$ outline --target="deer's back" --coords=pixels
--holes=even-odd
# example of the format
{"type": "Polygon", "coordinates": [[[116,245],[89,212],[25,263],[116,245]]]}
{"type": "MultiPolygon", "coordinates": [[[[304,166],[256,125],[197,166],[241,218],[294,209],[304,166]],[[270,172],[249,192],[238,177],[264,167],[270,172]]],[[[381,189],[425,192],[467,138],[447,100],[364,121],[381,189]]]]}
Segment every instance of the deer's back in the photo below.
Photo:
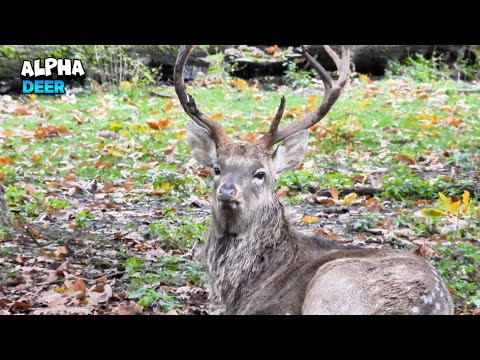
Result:
{"type": "Polygon", "coordinates": [[[452,300],[445,285],[434,269],[423,259],[405,251],[350,248],[341,248],[334,243],[304,237],[304,252],[287,271],[272,278],[254,296],[242,312],[260,314],[453,314],[452,300]]]}

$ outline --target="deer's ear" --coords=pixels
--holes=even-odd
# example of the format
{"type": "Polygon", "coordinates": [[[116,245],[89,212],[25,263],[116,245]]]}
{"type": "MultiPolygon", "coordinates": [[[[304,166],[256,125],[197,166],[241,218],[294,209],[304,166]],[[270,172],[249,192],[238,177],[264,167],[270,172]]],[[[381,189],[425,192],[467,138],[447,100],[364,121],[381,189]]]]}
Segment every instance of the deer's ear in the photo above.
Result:
{"type": "Polygon", "coordinates": [[[303,130],[288,137],[283,141],[283,145],[279,146],[275,151],[272,156],[273,163],[277,174],[289,171],[293,169],[301,163],[307,150],[308,143],[309,137],[309,130],[303,130]]]}
{"type": "Polygon", "coordinates": [[[192,121],[188,122],[186,127],[187,137],[187,141],[189,145],[192,150],[193,157],[201,164],[206,167],[212,168],[217,158],[217,148],[215,143],[210,133],[192,121]]]}

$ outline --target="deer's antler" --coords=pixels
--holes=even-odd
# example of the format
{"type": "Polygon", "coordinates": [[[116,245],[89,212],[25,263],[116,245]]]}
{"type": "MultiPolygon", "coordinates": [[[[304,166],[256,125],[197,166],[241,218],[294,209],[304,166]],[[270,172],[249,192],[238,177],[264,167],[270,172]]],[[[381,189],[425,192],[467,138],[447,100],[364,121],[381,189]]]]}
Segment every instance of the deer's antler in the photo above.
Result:
{"type": "Polygon", "coordinates": [[[174,72],[174,80],[175,90],[181,104],[186,113],[199,125],[211,133],[218,148],[231,141],[222,126],[212,119],[199,111],[192,96],[187,94],[184,81],[183,74],[186,62],[191,52],[197,46],[191,45],[181,47],[175,63],[174,72]]]}
{"type": "Polygon", "coordinates": [[[272,122],[269,131],[256,143],[261,147],[265,149],[270,149],[273,145],[298,132],[309,128],[325,117],[337,100],[341,92],[347,83],[350,72],[350,49],[346,46],[342,46],[340,58],[328,45],[323,45],[326,51],[334,62],[339,72],[339,78],[335,81],[330,77],[324,67],[313,58],[307,51],[305,46],[301,47],[302,53],[319,74],[325,88],[325,93],[321,105],[311,112],[298,119],[292,123],[282,128],[278,129],[281,118],[283,114],[285,103],[285,99],[282,97],[281,103],[277,114],[272,122]]]}

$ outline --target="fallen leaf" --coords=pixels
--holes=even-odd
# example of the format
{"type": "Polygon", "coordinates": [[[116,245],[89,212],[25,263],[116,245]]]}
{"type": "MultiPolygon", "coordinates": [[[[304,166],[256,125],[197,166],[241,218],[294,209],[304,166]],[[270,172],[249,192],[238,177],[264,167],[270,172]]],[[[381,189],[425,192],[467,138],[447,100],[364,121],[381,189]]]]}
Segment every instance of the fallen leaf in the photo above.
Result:
{"type": "Polygon", "coordinates": [[[337,190],[335,186],[331,185],[330,188],[330,193],[332,196],[334,200],[338,201],[339,199],[338,191],[337,190]]]}
{"type": "Polygon", "coordinates": [[[276,194],[278,198],[284,198],[288,196],[289,188],[284,186],[277,189],[276,194]]]}
{"type": "Polygon", "coordinates": [[[2,157],[4,158],[0,158],[0,164],[5,165],[15,164],[15,162],[8,157],[2,157]]]}
{"type": "Polygon", "coordinates": [[[69,253],[68,249],[64,246],[59,246],[55,252],[55,256],[59,258],[65,258],[68,253],[69,253]]]}
{"type": "Polygon", "coordinates": [[[173,107],[174,106],[172,101],[170,100],[168,100],[168,103],[161,108],[165,111],[171,110],[173,107]]]}
{"type": "Polygon", "coordinates": [[[223,114],[221,113],[216,113],[212,115],[212,119],[217,120],[222,118],[223,116],[223,114]]]}
{"type": "Polygon", "coordinates": [[[143,308],[133,301],[129,301],[131,302],[128,304],[120,304],[117,309],[117,313],[120,315],[139,315],[143,313],[143,308]]]}
{"type": "Polygon", "coordinates": [[[319,221],[319,219],[318,217],[310,216],[305,216],[300,219],[300,221],[301,221],[308,224],[311,223],[315,223],[319,221]]]}
{"type": "Polygon", "coordinates": [[[425,216],[432,217],[445,217],[447,214],[443,211],[438,209],[432,208],[426,208],[421,210],[421,214],[425,216]]]}
{"type": "Polygon", "coordinates": [[[342,201],[342,205],[348,205],[356,199],[357,199],[357,194],[355,193],[351,193],[347,195],[346,195],[344,199],[342,201]]]}

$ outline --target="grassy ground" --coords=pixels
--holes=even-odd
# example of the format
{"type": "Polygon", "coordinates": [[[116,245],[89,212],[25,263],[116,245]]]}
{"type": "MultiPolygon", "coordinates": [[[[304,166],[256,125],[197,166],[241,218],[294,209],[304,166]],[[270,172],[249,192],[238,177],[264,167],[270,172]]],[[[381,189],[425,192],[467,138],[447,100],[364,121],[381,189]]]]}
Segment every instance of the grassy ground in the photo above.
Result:
{"type": "MultiPolygon", "coordinates": [[[[209,222],[208,214],[210,181],[205,170],[191,160],[185,137],[186,117],[176,99],[152,97],[147,90],[127,88],[117,92],[86,92],[58,97],[0,97],[0,182],[4,185],[11,210],[15,213],[20,238],[13,240],[0,228],[0,310],[4,313],[172,313],[197,314],[209,312],[204,275],[194,256],[197,244],[202,242],[209,222]]],[[[457,313],[477,313],[480,306],[480,209],[478,204],[480,172],[480,99],[478,94],[457,92],[459,85],[453,81],[421,82],[401,78],[373,82],[362,76],[353,82],[326,120],[312,128],[309,151],[303,165],[280,179],[278,193],[284,203],[292,205],[295,224],[303,231],[320,234],[332,240],[378,247],[390,246],[406,248],[428,258],[445,278],[455,299],[457,313]]],[[[234,137],[250,142],[266,129],[283,94],[287,96],[286,123],[321,102],[318,89],[291,89],[284,86],[267,93],[238,80],[228,84],[208,83],[192,87],[191,91],[202,110],[224,125],[234,137]]],[[[171,87],[154,89],[156,93],[174,94],[171,87]]]]}

